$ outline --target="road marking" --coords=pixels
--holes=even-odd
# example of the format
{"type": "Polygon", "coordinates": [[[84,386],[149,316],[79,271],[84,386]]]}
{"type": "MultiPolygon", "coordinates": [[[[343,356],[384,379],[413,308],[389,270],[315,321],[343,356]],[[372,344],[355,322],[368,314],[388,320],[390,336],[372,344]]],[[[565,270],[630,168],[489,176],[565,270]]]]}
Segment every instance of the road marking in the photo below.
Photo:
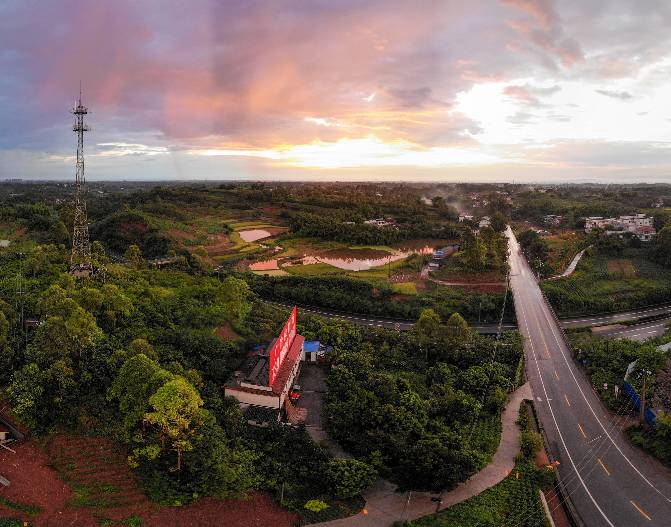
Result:
{"type": "Polygon", "coordinates": [[[598,462],[609,477],[611,474],[607,467],[606,466],[599,457],[598,459],[598,462]]]}
{"type": "Polygon", "coordinates": [[[565,399],[567,404],[568,404],[569,408],[571,405],[571,404],[566,394],[564,394],[565,399]]]}
{"type": "Polygon", "coordinates": [[[630,502],[637,510],[641,515],[645,517],[648,521],[652,521],[652,519],[635,501],[631,500],[630,501],[630,502]]]}
{"type": "Polygon", "coordinates": [[[558,375],[556,370],[555,369],[554,374],[556,379],[559,380],[560,380],[559,376],[558,375]]]}
{"type": "Polygon", "coordinates": [[[575,384],[592,414],[612,444],[629,465],[639,476],[645,482],[668,502],[671,502],[671,499],[656,487],[634,464],[625,454],[617,443],[606,429],[593,408],[579,383],[563,348],[564,344],[557,335],[553,324],[548,306],[543,299],[543,307],[542,311],[548,325],[558,346],[564,362],[568,369],[575,384]]]}
{"type": "Polygon", "coordinates": [[[581,433],[586,440],[587,436],[581,424],[579,423],[578,422],[578,426],[579,428],[581,433]]]}
{"type": "MultiPolygon", "coordinates": [[[[567,446],[553,410],[552,405],[548,403],[548,408],[558,434],[560,440],[575,473],[586,493],[595,507],[610,527],[615,527],[603,510],[599,505],[587,486],[575,463],[567,446]]],[[[537,360],[535,361],[536,367],[541,386],[546,397],[548,396],[546,387],[537,360]]],[[[527,333],[530,334],[525,312],[523,307],[520,304],[520,308],[527,333]]],[[[535,358],[536,354],[532,339],[528,339],[531,349],[532,356],[535,358]]]]}

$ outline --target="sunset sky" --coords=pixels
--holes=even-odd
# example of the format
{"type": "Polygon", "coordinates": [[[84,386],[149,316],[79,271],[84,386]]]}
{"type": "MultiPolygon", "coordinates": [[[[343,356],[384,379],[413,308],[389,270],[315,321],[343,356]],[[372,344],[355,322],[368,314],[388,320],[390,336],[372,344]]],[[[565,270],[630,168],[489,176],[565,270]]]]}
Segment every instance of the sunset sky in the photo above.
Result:
{"type": "Polygon", "coordinates": [[[87,179],[268,179],[335,180],[370,179],[468,181],[671,181],[671,3],[667,0],[359,0],[222,0],[200,1],[135,0],[93,1],[0,0],[0,178],[74,179],[75,138],[69,112],[82,81],[92,132],[86,135],[87,179]]]}

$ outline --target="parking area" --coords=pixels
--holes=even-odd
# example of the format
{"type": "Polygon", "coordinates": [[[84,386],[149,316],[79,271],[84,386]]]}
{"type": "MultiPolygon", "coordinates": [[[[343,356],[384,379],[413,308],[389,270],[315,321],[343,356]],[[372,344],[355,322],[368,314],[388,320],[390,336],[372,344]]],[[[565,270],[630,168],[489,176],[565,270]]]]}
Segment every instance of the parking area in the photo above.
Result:
{"type": "Polygon", "coordinates": [[[327,375],[322,366],[312,363],[303,363],[297,383],[301,388],[301,395],[299,406],[307,410],[307,416],[305,422],[306,428],[311,437],[314,441],[323,445],[329,450],[334,457],[349,457],[336,442],[330,439],[323,426],[322,416],[323,410],[323,400],[327,390],[326,379],[327,375]]]}

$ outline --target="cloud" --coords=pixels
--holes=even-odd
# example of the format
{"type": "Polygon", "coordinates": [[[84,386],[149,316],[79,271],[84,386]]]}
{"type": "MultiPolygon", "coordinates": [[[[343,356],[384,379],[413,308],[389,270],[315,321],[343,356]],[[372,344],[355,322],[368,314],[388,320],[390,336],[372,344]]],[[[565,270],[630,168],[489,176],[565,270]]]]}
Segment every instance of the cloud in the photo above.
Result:
{"type": "Polygon", "coordinates": [[[633,98],[632,94],[626,91],[620,91],[604,89],[596,89],[595,91],[600,94],[614,99],[625,100],[629,100],[633,98]]]}
{"type": "MultiPolygon", "coordinates": [[[[553,0],[501,0],[502,3],[525,13],[528,18],[511,20],[509,24],[511,28],[524,37],[535,47],[549,53],[552,57],[556,56],[565,67],[570,67],[584,60],[584,53],[579,43],[573,38],[565,36],[564,30],[553,0]]],[[[549,69],[554,69],[554,64],[546,59],[542,61],[549,69]]]]}

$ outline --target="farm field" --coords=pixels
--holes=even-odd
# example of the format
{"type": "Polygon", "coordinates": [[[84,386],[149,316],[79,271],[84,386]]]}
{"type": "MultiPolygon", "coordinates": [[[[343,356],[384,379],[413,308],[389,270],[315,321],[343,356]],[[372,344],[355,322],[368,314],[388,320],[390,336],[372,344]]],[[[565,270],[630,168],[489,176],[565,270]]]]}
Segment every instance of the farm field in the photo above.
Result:
{"type": "Polygon", "coordinates": [[[645,249],[626,249],[622,254],[615,256],[589,254],[585,255],[572,276],[555,281],[542,283],[542,288],[560,317],[568,317],[594,313],[616,312],[663,302],[667,300],[671,294],[671,271],[660,266],[650,259],[645,249]]]}
{"type": "Polygon", "coordinates": [[[575,256],[584,247],[584,234],[571,231],[566,233],[550,235],[544,238],[549,247],[548,262],[555,274],[560,274],[565,271],[575,256]]]}
{"type": "Polygon", "coordinates": [[[126,461],[126,456],[110,440],[80,436],[54,435],[39,441],[30,441],[15,446],[16,454],[6,451],[0,452],[0,467],[12,483],[0,495],[0,518],[19,518],[37,527],[50,525],[174,527],[185,525],[205,527],[220,523],[233,527],[246,527],[254,525],[292,526],[297,516],[282,509],[266,494],[256,493],[246,500],[205,498],[184,507],[167,507],[151,502],[142,492],[126,461]]]}

